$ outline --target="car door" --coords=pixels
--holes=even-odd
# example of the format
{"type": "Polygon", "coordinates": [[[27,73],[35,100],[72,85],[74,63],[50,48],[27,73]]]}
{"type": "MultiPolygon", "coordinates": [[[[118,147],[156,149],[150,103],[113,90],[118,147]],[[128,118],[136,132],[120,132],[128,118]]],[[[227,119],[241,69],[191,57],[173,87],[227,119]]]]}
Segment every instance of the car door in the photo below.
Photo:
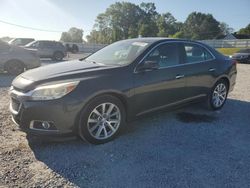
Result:
{"type": "Polygon", "coordinates": [[[56,43],[51,41],[46,41],[44,44],[44,51],[47,57],[52,57],[56,48],[56,43]]]}
{"type": "Polygon", "coordinates": [[[39,41],[38,49],[39,53],[39,56],[44,58],[49,57],[49,49],[48,49],[46,41],[39,41]]]}
{"type": "Polygon", "coordinates": [[[199,44],[186,42],[182,43],[181,50],[183,54],[184,58],[185,75],[187,83],[186,88],[186,92],[187,98],[193,98],[205,96],[211,87],[213,83],[215,78],[216,66],[216,62],[215,58],[211,52],[204,46],[199,44]]]}
{"type": "Polygon", "coordinates": [[[41,57],[42,57],[42,53],[40,45],[41,46],[40,42],[41,43],[40,41],[35,41],[37,42],[33,42],[33,43],[29,45],[29,48],[36,49],[37,51],[38,56],[41,57]]]}
{"type": "Polygon", "coordinates": [[[185,71],[180,63],[179,44],[172,42],[161,44],[154,48],[140,63],[137,67],[134,74],[134,109],[134,113],[138,115],[142,114],[146,112],[170,105],[174,104],[184,99],[185,87],[185,76],[184,78],[185,71]],[[147,62],[156,62],[159,66],[156,68],[148,69],[144,67],[147,62]]]}

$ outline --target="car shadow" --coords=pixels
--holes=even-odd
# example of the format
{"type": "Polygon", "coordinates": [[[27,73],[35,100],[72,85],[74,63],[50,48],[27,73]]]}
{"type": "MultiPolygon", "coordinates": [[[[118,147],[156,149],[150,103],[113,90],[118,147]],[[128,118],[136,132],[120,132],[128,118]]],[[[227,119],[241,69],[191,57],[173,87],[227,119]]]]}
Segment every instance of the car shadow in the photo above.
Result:
{"type": "Polygon", "coordinates": [[[115,140],[102,145],[91,145],[78,139],[58,142],[42,141],[38,138],[28,137],[29,144],[34,153],[35,157],[61,176],[80,187],[177,187],[201,187],[205,186],[212,187],[225,187],[225,185],[232,187],[247,187],[250,183],[250,162],[249,158],[250,154],[250,120],[249,116],[250,110],[250,103],[229,98],[223,109],[217,112],[209,111],[200,104],[195,104],[176,110],[169,112],[164,112],[135,121],[129,124],[125,132],[115,140]]]}

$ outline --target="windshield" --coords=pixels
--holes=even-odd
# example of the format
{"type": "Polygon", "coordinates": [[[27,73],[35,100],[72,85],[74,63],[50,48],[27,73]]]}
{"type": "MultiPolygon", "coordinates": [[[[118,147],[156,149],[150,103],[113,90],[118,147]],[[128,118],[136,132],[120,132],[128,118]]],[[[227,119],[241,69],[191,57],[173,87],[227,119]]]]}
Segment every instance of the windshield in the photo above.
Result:
{"type": "Polygon", "coordinates": [[[36,45],[37,41],[33,41],[25,45],[27,47],[32,47],[36,45]]]}
{"type": "Polygon", "coordinates": [[[14,39],[16,38],[12,39],[7,43],[9,44],[13,44],[11,43],[15,42],[16,39],[14,39]]]}
{"type": "Polygon", "coordinates": [[[87,61],[91,61],[99,64],[110,65],[125,65],[129,64],[134,60],[145,50],[149,43],[130,40],[126,41],[122,41],[116,42],[102,49],[85,59],[87,61]]]}

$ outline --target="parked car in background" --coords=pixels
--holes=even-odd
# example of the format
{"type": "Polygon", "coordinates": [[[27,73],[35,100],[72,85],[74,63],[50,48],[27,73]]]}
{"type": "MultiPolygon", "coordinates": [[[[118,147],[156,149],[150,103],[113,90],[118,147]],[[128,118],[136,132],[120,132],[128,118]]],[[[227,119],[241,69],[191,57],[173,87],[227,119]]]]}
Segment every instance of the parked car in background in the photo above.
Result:
{"type": "Polygon", "coordinates": [[[33,68],[41,66],[40,65],[40,60],[37,54],[36,50],[32,50],[12,45],[9,44],[0,40],[0,69],[6,71],[11,74],[16,75],[22,73],[25,69],[29,69],[33,68]]]}
{"type": "Polygon", "coordinates": [[[249,63],[250,65],[250,49],[242,49],[240,50],[236,53],[231,56],[232,59],[236,60],[240,63],[249,63]]]}
{"type": "Polygon", "coordinates": [[[39,41],[34,41],[26,45],[25,48],[34,49],[36,49],[38,54],[40,58],[50,58],[53,60],[57,61],[61,61],[66,55],[66,49],[64,45],[60,42],[55,41],[41,40],[37,40],[39,41]]]}
{"type": "Polygon", "coordinates": [[[33,70],[25,72],[14,80],[10,91],[11,101],[10,108],[14,122],[20,125],[20,128],[29,133],[45,135],[78,134],[83,139],[95,144],[105,143],[115,138],[124,127],[126,122],[138,116],[154,111],[196,101],[204,100],[212,110],[221,109],[225,103],[228,93],[233,90],[236,79],[236,62],[222,55],[212,48],[199,42],[176,39],[152,38],[140,38],[116,42],[83,59],[46,66],[33,70]]]}
{"type": "Polygon", "coordinates": [[[32,38],[15,38],[11,40],[7,43],[18,46],[24,46],[29,43],[35,40],[32,38]]]}

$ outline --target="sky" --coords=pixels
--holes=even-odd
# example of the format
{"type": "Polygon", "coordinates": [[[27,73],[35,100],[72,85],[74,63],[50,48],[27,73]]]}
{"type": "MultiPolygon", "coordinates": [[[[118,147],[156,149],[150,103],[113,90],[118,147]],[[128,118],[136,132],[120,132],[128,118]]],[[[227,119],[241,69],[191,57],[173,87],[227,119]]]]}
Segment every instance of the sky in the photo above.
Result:
{"type": "MultiPolygon", "coordinates": [[[[89,34],[94,25],[96,16],[100,13],[104,12],[111,4],[120,0],[41,0],[0,0],[0,37],[8,36],[11,37],[29,37],[37,39],[60,40],[61,32],[68,31],[70,27],[77,27],[84,30],[84,37],[89,34]],[[49,30],[54,32],[32,30],[2,23],[2,21],[24,26],[45,30],[49,30]]],[[[144,2],[154,2],[159,13],[171,12],[178,21],[184,22],[188,15],[189,14],[194,11],[205,13],[211,13],[218,21],[226,23],[236,31],[250,23],[250,0],[239,0],[235,1],[223,0],[150,0],[152,1],[144,0],[144,2]]],[[[125,0],[136,4],[140,4],[143,1],[137,0],[125,0]]]]}

